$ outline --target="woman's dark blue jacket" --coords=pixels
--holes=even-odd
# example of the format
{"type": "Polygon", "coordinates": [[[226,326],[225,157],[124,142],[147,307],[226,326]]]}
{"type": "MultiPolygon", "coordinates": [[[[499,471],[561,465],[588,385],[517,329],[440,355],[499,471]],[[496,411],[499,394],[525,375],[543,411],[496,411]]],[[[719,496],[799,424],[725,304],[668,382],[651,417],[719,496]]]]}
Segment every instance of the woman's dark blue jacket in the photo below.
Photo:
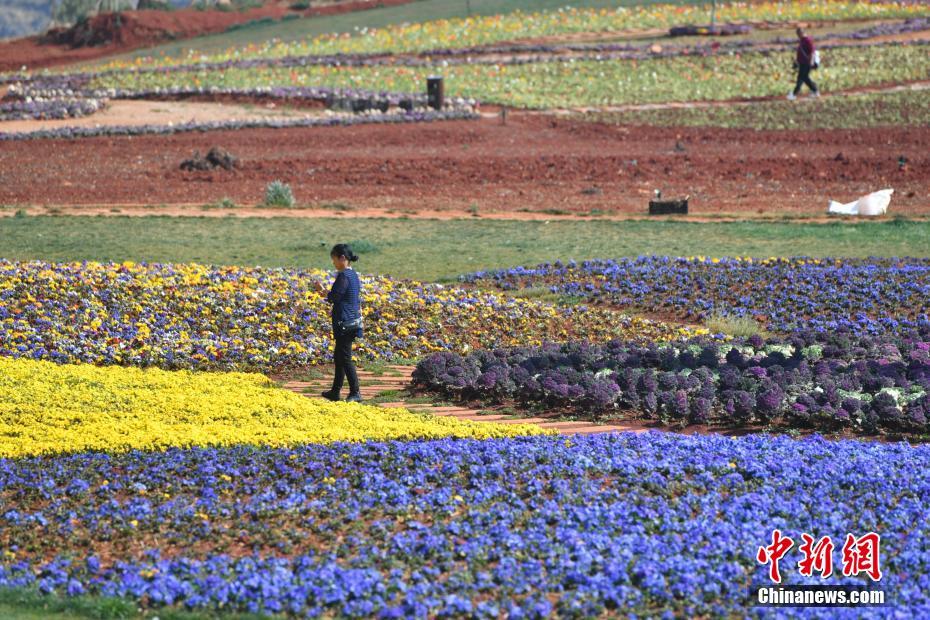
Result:
{"type": "MultiPolygon", "coordinates": [[[[337,325],[339,321],[347,322],[357,319],[360,315],[360,282],[357,274],[351,267],[339,272],[327,297],[327,301],[333,304],[331,316],[334,334],[338,333],[337,325]]],[[[358,333],[358,337],[362,336],[361,328],[358,333]]]]}

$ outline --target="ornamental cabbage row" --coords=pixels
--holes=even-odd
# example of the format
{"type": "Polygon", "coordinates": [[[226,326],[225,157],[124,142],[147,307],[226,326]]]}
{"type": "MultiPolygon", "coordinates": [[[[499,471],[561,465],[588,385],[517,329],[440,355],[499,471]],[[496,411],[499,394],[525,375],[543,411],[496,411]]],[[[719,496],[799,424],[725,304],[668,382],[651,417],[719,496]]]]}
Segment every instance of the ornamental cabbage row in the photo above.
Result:
{"type": "Polygon", "coordinates": [[[599,346],[580,342],[474,352],[465,356],[447,352],[434,354],[419,363],[412,378],[418,387],[460,399],[493,402],[511,401],[553,409],[576,409],[582,415],[626,414],[674,423],[744,425],[772,423],[828,431],[848,429],[858,432],[896,431],[923,433],[930,431],[930,323],[895,337],[854,336],[848,333],[799,332],[786,339],[754,337],[722,343],[699,339],[660,344],[641,345],[618,341],[599,346]]]}

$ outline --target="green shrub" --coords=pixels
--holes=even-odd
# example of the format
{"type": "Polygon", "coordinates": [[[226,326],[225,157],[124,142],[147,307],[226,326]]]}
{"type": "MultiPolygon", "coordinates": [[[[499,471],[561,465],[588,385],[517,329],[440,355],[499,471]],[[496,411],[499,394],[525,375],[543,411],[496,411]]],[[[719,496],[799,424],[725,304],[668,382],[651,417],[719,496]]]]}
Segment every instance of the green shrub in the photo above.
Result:
{"type": "Polygon", "coordinates": [[[276,20],[270,17],[264,17],[245,22],[231,25],[224,32],[230,32],[252,28],[267,25],[274,23],[276,20]]]}
{"type": "Polygon", "coordinates": [[[220,200],[212,203],[205,204],[203,207],[205,209],[233,209],[237,208],[235,201],[228,197],[225,197],[220,200]]]}
{"type": "Polygon", "coordinates": [[[758,335],[764,338],[770,335],[759,323],[750,317],[740,317],[719,313],[709,316],[705,322],[707,327],[711,332],[727,334],[736,337],[748,337],[754,335],[758,335]]]}
{"type": "Polygon", "coordinates": [[[293,194],[290,186],[279,180],[275,180],[266,186],[264,206],[293,207],[295,203],[293,194]]]}
{"type": "Polygon", "coordinates": [[[253,8],[258,8],[263,6],[262,0],[234,0],[233,4],[237,10],[242,11],[246,11],[253,8]]]}
{"type": "Polygon", "coordinates": [[[379,252],[379,248],[373,243],[367,240],[362,239],[358,240],[354,240],[347,243],[356,254],[367,254],[379,252]]]}
{"type": "Polygon", "coordinates": [[[136,9],[139,10],[149,10],[172,11],[176,8],[167,0],[139,0],[136,9]]]}

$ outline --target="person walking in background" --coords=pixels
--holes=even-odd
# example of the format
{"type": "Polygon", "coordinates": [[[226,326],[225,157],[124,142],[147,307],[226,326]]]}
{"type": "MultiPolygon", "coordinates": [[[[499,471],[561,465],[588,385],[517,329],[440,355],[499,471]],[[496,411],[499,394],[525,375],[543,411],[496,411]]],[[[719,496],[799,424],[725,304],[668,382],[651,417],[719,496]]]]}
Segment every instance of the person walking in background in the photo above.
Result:
{"type": "MultiPolygon", "coordinates": [[[[334,353],[335,373],[332,388],[320,395],[332,401],[339,401],[344,378],[348,378],[349,392],[346,402],[361,402],[360,388],[355,366],[352,359],[352,348],[354,340],[363,336],[360,302],[360,282],[358,274],[349,266],[359,258],[347,244],[337,244],[332,249],[330,254],[333,265],[337,271],[337,276],[325,299],[332,304],[332,327],[334,339],[334,353]]],[[[321,283],[315,282],[315,289],[320,292],[325,290],[321,283]]]]}
{"type": "Polygon", "coordinates": [[[797,76],[796,85],[794,91],[788,95],[788,100],[794,100],[799,94],[803,83],[806,84],[811,91],[811,96],[818,97],[819,91],[817,86],[810,77],[811,70],[817,67],[814,44],[811,38],[804,35],[803,29],[799,27],[795,30],[799,40],[794,66],[797,70],[797,76]]]}

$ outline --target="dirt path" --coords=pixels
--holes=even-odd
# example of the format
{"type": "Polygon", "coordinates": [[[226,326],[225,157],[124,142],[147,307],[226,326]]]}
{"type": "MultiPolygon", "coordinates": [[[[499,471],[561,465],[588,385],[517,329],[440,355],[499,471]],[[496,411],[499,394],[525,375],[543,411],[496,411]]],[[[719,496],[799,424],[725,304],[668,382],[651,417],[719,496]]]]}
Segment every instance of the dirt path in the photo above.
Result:
{"type": "Polygon", "coordinates": [[[105,109],[89,116],[65,119],[0,121],[0,132],[27,132],[67,127],[166,125],[194,122],[207,122],[257,120],[271,118],[286,118],[322,115],[320,110],[300,110],[278,107],[274,103],[262,105],[211,103],[175,101],[112,100],[105,109]]]}
{"type": "MultiPolygon", "coordinates": [[[[23,206],[74,205],[106,210],[127,205],[203,205],[227,198],[249,208],[261,202],[265,185],[277,178],[291,185],[298,203],[335,216],[340,210],[350,217],[379,212],[397,216],[470,217],[525,216],[643,216],[655,188],[668,197],[692,195],[691,208],[695,216],[720,218],[735,214],[823,217],[829,199],[845,202],[884,187],[896,188],[889,214],[921,217],[930,214],[930,126],[849,130],[765,131],[700,128],[622,127],[530,114],[510,114],[505,125],[496,118],[419,124],[410,126],[378,125],[199,132],[160,135],[6,142],[0,149],[0,205],[23,206]],[[241,161],[234,171],[184,172],[178,166],[196,151],[203,153],[213,146],[224,147],[241,161]],[[909,161],[903,170],[898,163],[902,155],[909,161]]],[[[200,207],[189,207],[195,215],[207,215],[200,207]]]]}
{"type": "MultiPolygon", "coordinates": [[[[95,206],[68,205],[64,204],[0,209],[0,217],[14,217],[18,212],[31,216],[78,216],[179,217],[238,218],[353,219],[396,219],[454,221],[472,220],[549,222],[556,221],[654,221],[659,220],[694,223],[757,222],[815,224],[863,221],[890,221],[896,218],[893,213],[881,216],[859,217],[763,212],[723,212],[710,215],[691,214],[687,215],[648,216],[643,208],[642,213],[612,213],[592,215],[581,213],[557,213],[541,211],[500,211],[471,213],[446,210],[426,210],[387,208],[339,208],[335,206],[327,208],[279,208],[236,206],[224,208],[215,205],[193,204],[146,204],[95,206]]],[[[930,222],[930,209],[927,213],[909,216],[908,220],[930,222]]]]}
{"type": "MultiPolygon", "coordinates": [[[[581,421],[561,421],[550,418],[502,415],[461,406],[435,405],[412,397],[405,389],[409,386],[413,367],[392,365],[382,374],[376,375],[360,369],[359,374],[362,399],[382,398],[376,405],[387,408],[399,407],[412,411],[479,422],[496,422],[506,424],[534,424],[545,429],[556,430],[562,434],[569,435],[627,431],[642,432],[648,430],[653,426],[639,423],[609,424],[597,424],[581,421]],[[389,401],[383,401],[388,396],[393,399],[389,401]]],[[[319,393],[331,387],[331,379],[323,378],[311,381],[290,381],[284,384],[285,389],[313,398],[321,398],[319,393]]]]}

